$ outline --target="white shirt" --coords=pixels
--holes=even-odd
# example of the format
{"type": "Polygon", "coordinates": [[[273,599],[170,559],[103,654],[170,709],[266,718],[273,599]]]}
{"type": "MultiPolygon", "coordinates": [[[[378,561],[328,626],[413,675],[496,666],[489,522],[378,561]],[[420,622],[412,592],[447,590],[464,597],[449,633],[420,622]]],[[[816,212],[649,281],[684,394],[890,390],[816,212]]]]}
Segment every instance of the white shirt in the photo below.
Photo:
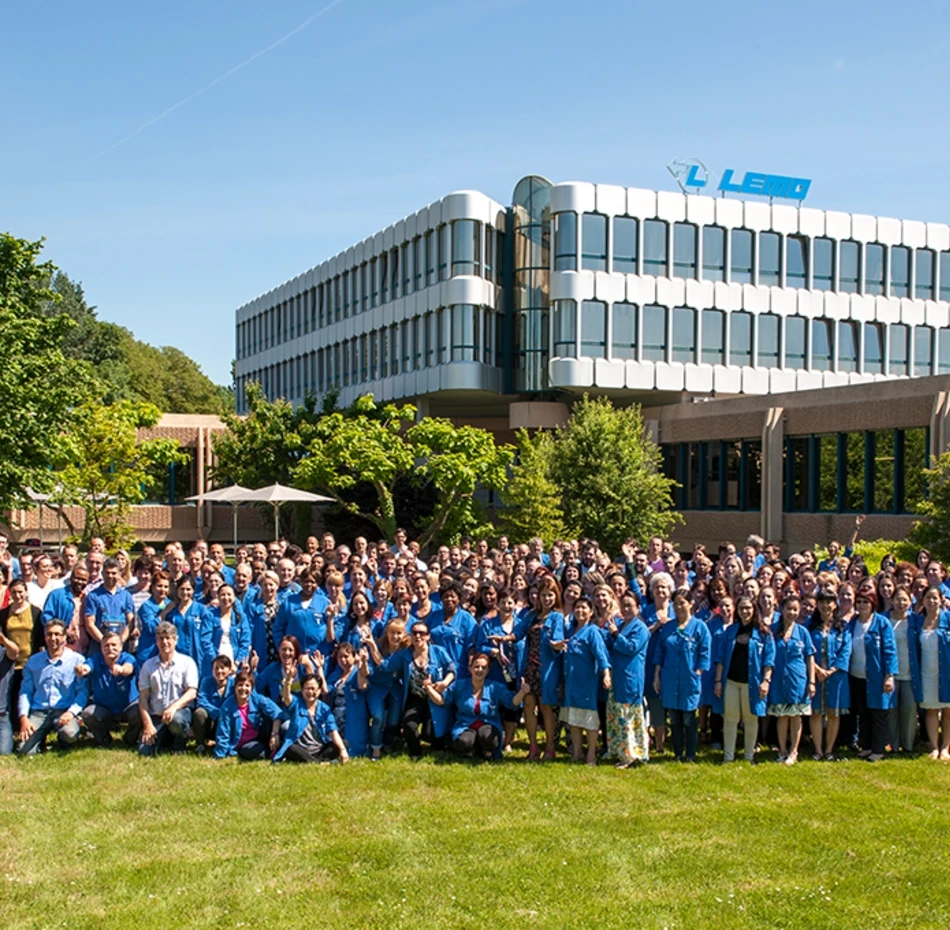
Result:
{"type": "Polygon", "coordinates": [[[856,678],[863,679],[867,678],[866,665],[865,637],[874,617],[865,623],[859,620],[855,623],[852,642],[852,652],[849,673],[856,678]]]}
{"type": "Polygon", "coordinates": [[[193,659],[186,655],[175,652],[167,663],[163,664],[160,656],[156,655],[146,661],[139,672],[138,686],[140,691],[148,689],[148,709],[150,714],[159,715],[169,706],[174,703],[190,688],[197,689],[199,684],[198,669],[193,659]]]}
{"type": "Polygon", "coordinates": [[[50,578],[45,587],[41,587],[34,580],[27,583],[27,596],[29,603],[42,611],[49,593],[58,588],[63,587],[63,580],[50,578]]]}

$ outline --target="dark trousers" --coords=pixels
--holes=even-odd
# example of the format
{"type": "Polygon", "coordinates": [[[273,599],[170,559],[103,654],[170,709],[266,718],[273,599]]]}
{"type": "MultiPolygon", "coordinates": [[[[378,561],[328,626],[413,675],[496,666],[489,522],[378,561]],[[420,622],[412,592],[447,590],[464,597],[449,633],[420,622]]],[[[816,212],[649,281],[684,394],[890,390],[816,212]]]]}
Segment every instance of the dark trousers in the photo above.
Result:
{"type": "Polygon", "coordinates": [[[240,759],[246,761],[253,761],[262,759],[266,757],[268,749],[268,745],[259,740],[252,740],[242,745],[237,748],[237,754],[240,759]]]}
{"type": "MultiPolygon", "coordinates": [[[[721,744],[723,741],[723,714],[714,713],[710,709],[708,718],[709,738],[711,743],[721,744]]],[[[725,688],[725,684],[722,686],[725,688]]]]}
{"type": "Polygon", "coordinates": [[[422,754],[421,741],[425,740],[431,744],[435,745],[434,729],[428,700],[417,695],[409,694],[406,700],[401,722],[403,734],[410,756],[416,757],[422,754]]]}
{"type": "Polygon", "coordinates": [[[197,746],[200,747],[205,746],[209,742],[213,742],[216,736],[217,720],[213,719],[205,708],[198,707],[194,712],[192,722],[192,726],[197,746]]]}
{"type": "Polygon", "coordinates": [[[876,755],[884,754],[888,738],[890,711],[868,707],[867,699],[867,680],[849,676],[851,704],[850,713],[845,719],[849,722],[850,735],[857,734],[858,744],[862,750],[867,750],[876,755]]]}
{"type": "Polygon", "coordinates": [[[289,747],[282,758],[291,762],[306,763],[330,761],[338,756],[338,747],[332,742],[321,745],[319,749],[311,750],[296,742],[289,747]]]}
{"type": "Polygon", "coordinates": [[[607,702],[597,701],[597,705],[601,742],[601,747],[605,753],[608,750],[607,737],[607,702]]]}
{"type": "Polygon", "coordinates": [[[119,728],[123,723],[127,724],[127,730],[124,739],[128,746],[137,746],[143,727],[138,703],[129,706],[123,712],[114,713],[102,705],[89,704],[82,712],[81,719],[99,747],[107,746],[112,742],[111,732],[119,728]]]}
{"type": "Polygon", "coordinates": [[[452,743],[452,748],[457,754],[470,755],[476,752],[487,759],[493,757],[500,745],[500,735],[495,728],[487,724],[483,724],[477,730],[469,728],[462,732],[452,743]]]}
{"type": "Polygon", "coordinates": [[[696,754],[698,738],[698,719],[696,711],[687,711],[668,708],[669,725],[672,732],[674,754],[677,759],[693,760],[696,754]]]}

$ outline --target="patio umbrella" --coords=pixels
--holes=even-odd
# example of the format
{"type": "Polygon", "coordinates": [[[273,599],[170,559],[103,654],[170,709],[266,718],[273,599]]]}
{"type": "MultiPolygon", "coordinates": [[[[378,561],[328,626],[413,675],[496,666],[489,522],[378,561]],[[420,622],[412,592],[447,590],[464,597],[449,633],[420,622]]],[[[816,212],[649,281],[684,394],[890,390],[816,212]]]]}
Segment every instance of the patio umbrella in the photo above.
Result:
{"type": "Polygon", "coordinates": [[[274,539],[279,539],[279,508],[281,503],[288,502],[307,502],[314,503],[333,502],[333,498],[277,484],[250,491],[243,500],[254,502],[268,502],[274,507],[274,539]]]}
{"type": "Polygon", "coordinates": [[[247,496],[255,493],[250,490],[239,485],[233,485],[186,498],[187,501],[193,501],[199,503],[231,503],[233,514],[233,545],[236,552],[238,542],[237,515],[237,506],[250,498],[247,496]]]}

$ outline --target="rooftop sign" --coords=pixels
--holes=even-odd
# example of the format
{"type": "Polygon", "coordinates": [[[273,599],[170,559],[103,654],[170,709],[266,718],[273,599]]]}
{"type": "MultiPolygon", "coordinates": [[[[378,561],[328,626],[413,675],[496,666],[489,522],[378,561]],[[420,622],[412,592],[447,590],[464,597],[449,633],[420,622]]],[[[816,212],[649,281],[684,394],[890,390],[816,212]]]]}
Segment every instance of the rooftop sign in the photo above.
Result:
{"type": "MultiPolygon", "coordinates": [[[[736,179],[734,169],[729,168],[723,172],[717,190],[722,193],[735,193],[803,201],[807,195],[812,183],[810,179],[753,172],[746,172],[740,181],[736,179]]],[[[704,164],[694,159],[685,161],[675,160],[667,166],[683,193],[703,191],[709,185],[709,173],[704,164]]]]}

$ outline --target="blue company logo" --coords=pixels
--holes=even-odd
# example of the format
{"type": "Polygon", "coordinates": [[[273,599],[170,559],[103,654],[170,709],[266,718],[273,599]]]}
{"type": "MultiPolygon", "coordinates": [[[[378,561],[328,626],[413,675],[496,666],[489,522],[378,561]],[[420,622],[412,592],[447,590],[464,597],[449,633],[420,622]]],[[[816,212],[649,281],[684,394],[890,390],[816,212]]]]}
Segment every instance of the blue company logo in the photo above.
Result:
{"type": "MultiPolygon", "coordinates": [[[[811,179],[766,174],[755,172],[746,172],[740,184],[733,181],[734,169],[725,169],[718,187],[718,191],[782,198],[803,201],[807,195],[811,184],[811,179]]],[[[705,175],[705,170],[700,165],[692,164],[683,185],[687,188],[701,189],[706,187],[708,182],[707,177],[700,177],[700,172],[705,175]]]]}

